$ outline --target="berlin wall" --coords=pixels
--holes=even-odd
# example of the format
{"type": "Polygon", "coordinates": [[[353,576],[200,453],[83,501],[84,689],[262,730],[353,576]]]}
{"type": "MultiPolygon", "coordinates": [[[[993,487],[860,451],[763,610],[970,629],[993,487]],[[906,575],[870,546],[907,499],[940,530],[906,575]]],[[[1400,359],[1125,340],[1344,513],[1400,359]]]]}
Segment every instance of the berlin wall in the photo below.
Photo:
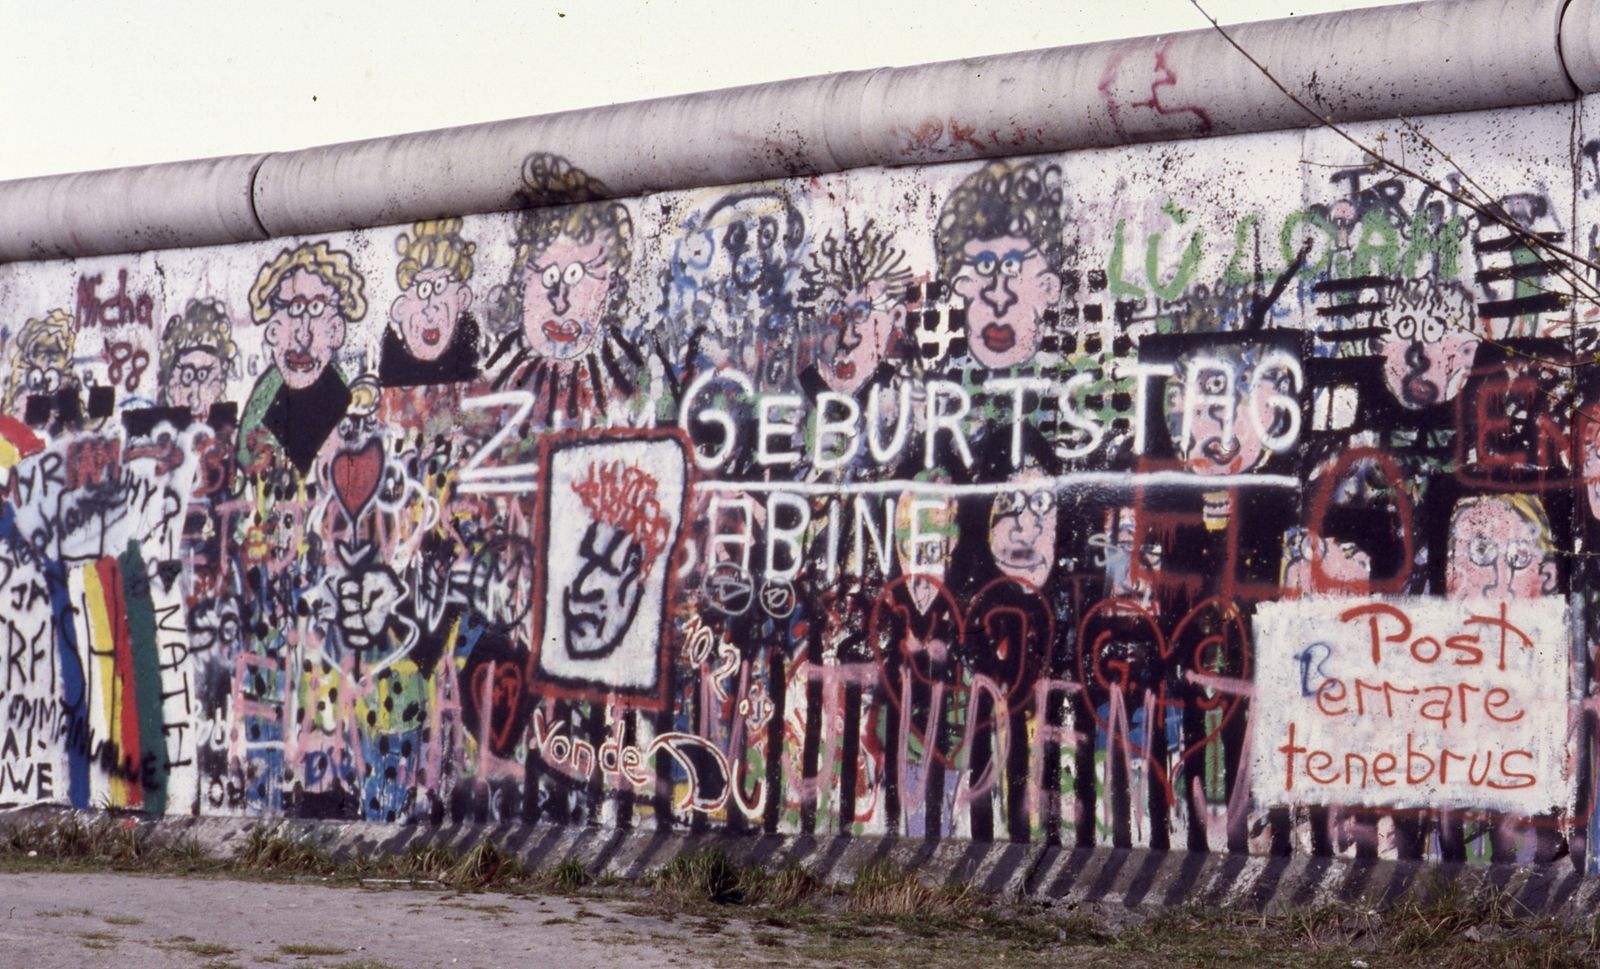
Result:
{"type": "MultiPolygon", "coordinates": [[[[1592,536],[1600,536],[1600,279],[1560,251],[1592,255],[1600,229],[1600,102],[1584,101],[1349,126],[1349,132],[1437,184],[1397,175],[1326,128],[844,173],[614,199],[581,158],[531,151],[522,165],[523,209],[244,244],[0,265],[0,801],[219,816],[546,823],[804,834],[889,834],[1095,846],[1475,860],[1583,858],[1594,825],[1592,619],[1600,606],[1592,536]],[[1502,217],[1476,214],[1437,187],[1470,193],[1502,217]]],[[[1158,101],[1127,103],[1209,125],[1204,109],[1158,101]]],[[[984,137],[953,123],[929,141],[984,137]]]]}

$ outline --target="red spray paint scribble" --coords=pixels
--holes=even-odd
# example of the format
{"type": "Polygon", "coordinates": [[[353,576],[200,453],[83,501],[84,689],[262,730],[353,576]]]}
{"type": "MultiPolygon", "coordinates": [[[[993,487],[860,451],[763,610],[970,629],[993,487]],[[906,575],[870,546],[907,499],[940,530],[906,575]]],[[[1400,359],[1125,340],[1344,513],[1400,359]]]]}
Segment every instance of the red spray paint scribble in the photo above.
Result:
{"type": "MultiPolygon", "coordinates": [[[[1128,107],[1151,108],[1163,116],[1188,112],[1199,118],[1202,133],[1209,133],[1213,126],[1204,108],[1193,105],[1167,106],[1161,103],[1161,87],[1176,87],[1177,76],[1167,63],[1167,54],[1173,41],[1169,39],[1154,51],[1154,69],[1150,86],[1151,95],[1148,100],[1128,102],[1128,107]]],[[[1125,134],[1120,115],[1120,107],[1111,89],[1116,82],[1124,60],[1131,55],[1143,51],[1138,47],[1130,47],[1114,57],[1108,65],[1098,85],[1098,89],[1104,97],[1113,126],[1121,136],[1125,134]]]]}
{"type": "Polygon", "coordinates": [[[636,466],[626,466],[617,461],[590,464],[588,479],[573,482],[572,487],[595,520],[625,531],[645,549],[642,573],[648,575],[662,550],[666,547],[671,529],[671,522],[656,497],[658,481],[636,466]]]}

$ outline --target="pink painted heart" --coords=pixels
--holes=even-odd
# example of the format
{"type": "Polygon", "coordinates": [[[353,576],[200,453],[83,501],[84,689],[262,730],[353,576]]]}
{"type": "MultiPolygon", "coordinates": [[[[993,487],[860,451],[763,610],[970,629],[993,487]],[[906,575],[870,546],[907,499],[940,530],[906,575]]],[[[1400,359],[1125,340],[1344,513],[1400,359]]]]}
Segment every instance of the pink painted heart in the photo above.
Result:
{"type": "Polygon", "coordinates": [[[342,450],[335,454],[331,463],[331,474],[334,490],[340,502],[353,519],[373,497],[380,483],[383,469],[383,448],[379,440],[371,440],[359,450],[342,450]]]}

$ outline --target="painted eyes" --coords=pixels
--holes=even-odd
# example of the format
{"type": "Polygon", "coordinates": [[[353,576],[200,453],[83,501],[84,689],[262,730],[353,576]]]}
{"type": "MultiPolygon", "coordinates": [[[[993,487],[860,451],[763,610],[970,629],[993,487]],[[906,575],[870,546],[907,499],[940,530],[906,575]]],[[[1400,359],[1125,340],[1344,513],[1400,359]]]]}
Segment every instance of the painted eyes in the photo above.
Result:
{"type": "Polygon", "coordinates": [[[1437,316],[1426,316],[1420,319],[1412,315],[1408,314],[1400,317],[1392,323],[1392,330],[1395,336],[1402,340],[1429,343],[1438,342],[1444,338],[1448,328],[1445,320],[1437,316]]]}
{"type": "MultiPolygon", "coordinates": [[[[1467,543],[1468,558],[1476,565],[1482,567],[1494,566],[1501,556],[1501,548],[1498,542],[1486,536],[1478,535],[1471,538],[1467,543]]],[[[1536,558],[1535,550],[1531,543],[1523,540],[1513,540],[1508,542],[1504,550],[1504,558],[1507,565],[1512,571],[1521,571],[1532,566],[1536,558]]]]}
{"type": "Polygon", "coordinates": [[[580,262],[567,263],[566,269],[555,263],[546,266],[539,276],[546,289],[553,289],[565,282],[569,286],[577,286],[589,272],[588,268],[580,262]]]}
{"type": "Polygon", "coordinates": [[[436,294],[442,295],[445,287],[444,281],[423,280],[416,283],[416,291],[419,298],[426,301],[436,294]]]}
{"type": "Polygon", "coordinates": [[[1010,250],[1001,255],[991,251],[983,251],[967,260],[977,274],[984,276],[994,276],[997,272],[1002,275],[1015,278],[1021,275],[1023,264],[1033,253],[1016,250],[1010,250]]]}

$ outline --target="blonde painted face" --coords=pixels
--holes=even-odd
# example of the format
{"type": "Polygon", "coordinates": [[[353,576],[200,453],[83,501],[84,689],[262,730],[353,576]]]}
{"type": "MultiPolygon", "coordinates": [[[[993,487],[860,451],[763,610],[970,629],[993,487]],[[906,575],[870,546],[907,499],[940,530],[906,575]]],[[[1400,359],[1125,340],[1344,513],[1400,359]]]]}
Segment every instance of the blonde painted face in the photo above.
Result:
{"type": "Polygon", "coordinates": [[[1555,592],[1557,584],[1556,566],[1544,549],[1550,537],[1541,534],[1538,526],[1521,515],[1506,501],[1490,498],[1459,507],[1451,522],[1450,547],[1446,580],[1448,597],[1501,599],[1534,598],[1555,592]]]}
{"type": "Polygon", "coordinates": [[[523,328],[527,345],[534,354],[559,361],[574,361],[591,351],[600,341],[609,293],[610,273],[603,239],[598,238],[587,244],[580,244],[564,233],[540,254],[530,259],[523,274],[523,328]]]}
{"type": "Polygon", "coordinates": [[[168,406],[188,408],[196,419],[203,419],[209,412],[211,406],[219,400],[224,388],[226,365],[214,352],[203,348],[195,348],[182,353],[174,363],[164,388],[168,406]]]}
{"type": "Polygon", "coordinates": [[[296,390],[308,388],[318,380],[344,342],[346,326],[336,289],[319,276],[297,269],[283,279],[269,301],[273,313],[266,323],[264,337],[286,386],[296,390]]]}
{"type": "Polygon", "coordinates": [[[418,360],[431,362],[441,357],[455,336],[457,321],[470,305],[472,298],[471,290],[463,283],[452,279],[447,270],[434,268],[418,272],[409,287],[391,304],[390,315],[411,354],[418,360]]]}

